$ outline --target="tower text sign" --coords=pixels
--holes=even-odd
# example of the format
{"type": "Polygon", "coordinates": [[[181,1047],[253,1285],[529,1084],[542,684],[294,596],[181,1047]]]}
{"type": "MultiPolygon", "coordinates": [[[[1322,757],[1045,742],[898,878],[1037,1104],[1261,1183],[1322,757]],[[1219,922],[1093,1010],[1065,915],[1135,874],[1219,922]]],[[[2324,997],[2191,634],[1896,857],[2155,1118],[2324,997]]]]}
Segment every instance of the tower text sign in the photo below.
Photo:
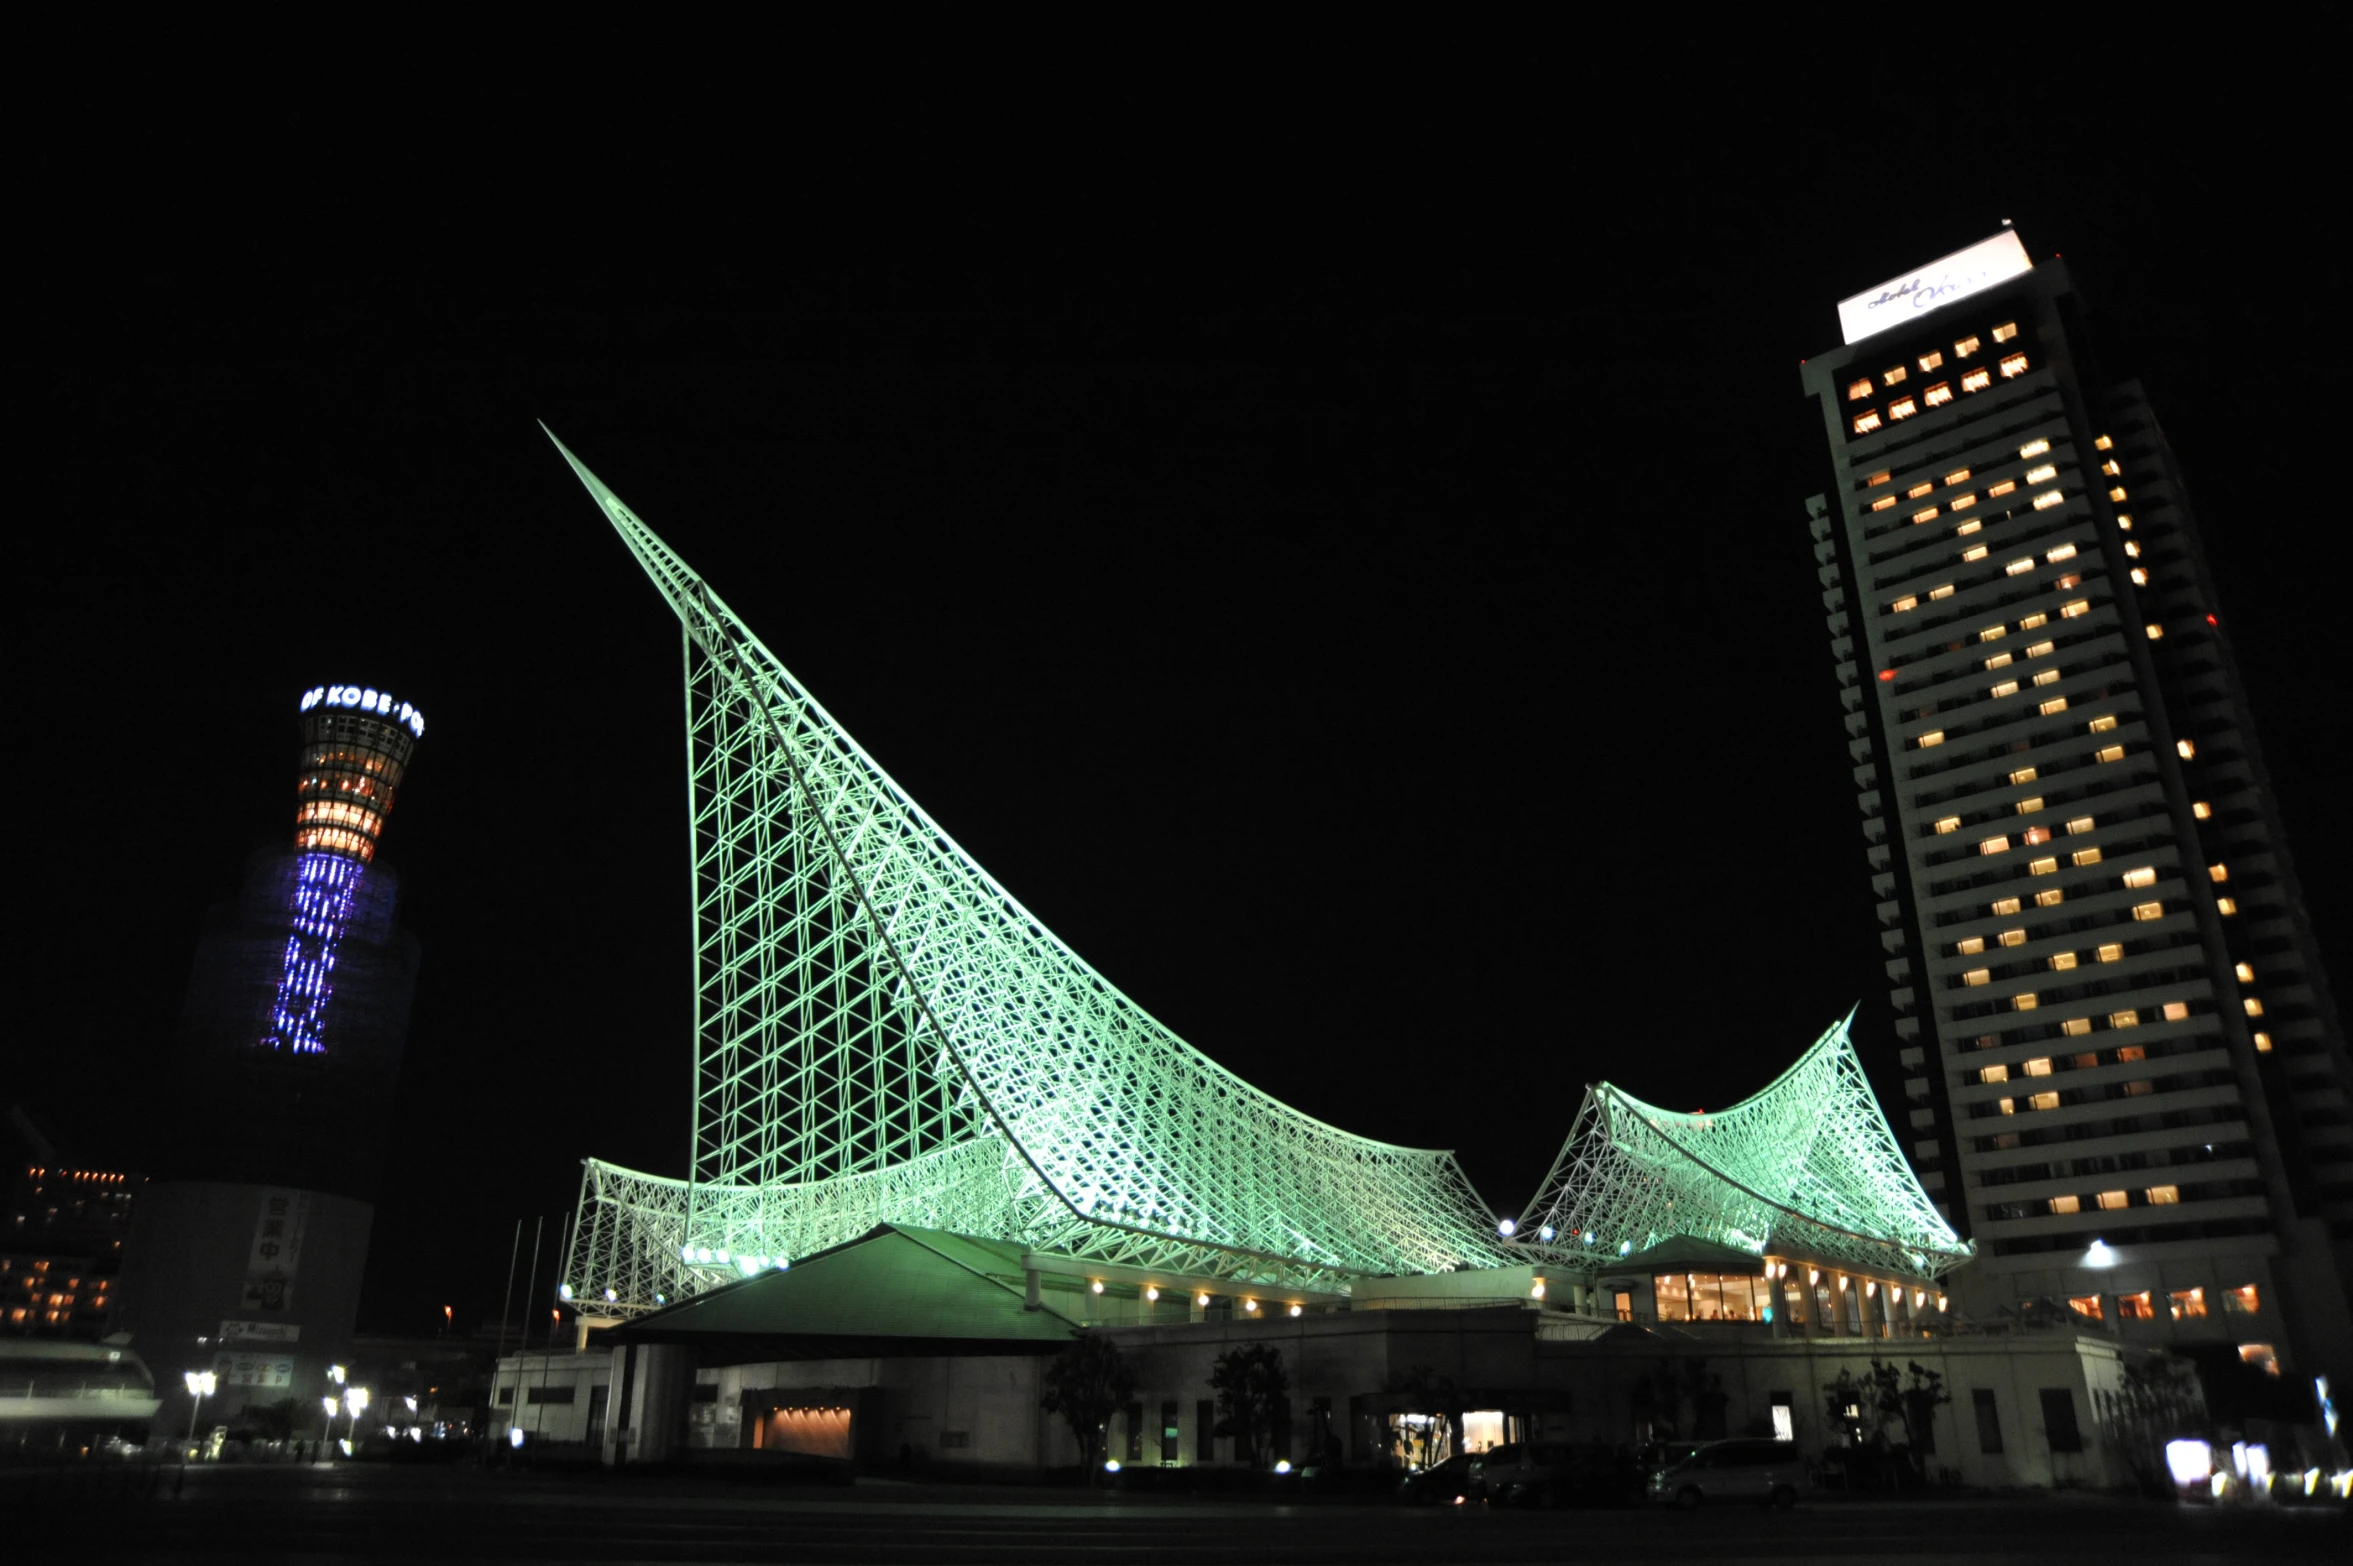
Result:
{"type": "Polygon", "coordinates": [[[1992,237],[1844,300],[1838,306],[1844,343],[1851,344],[1876,333],[1903,325],[1931,310],[2031,271],[2033,266],[2014,230],[2006,229],[1992,237]]]}

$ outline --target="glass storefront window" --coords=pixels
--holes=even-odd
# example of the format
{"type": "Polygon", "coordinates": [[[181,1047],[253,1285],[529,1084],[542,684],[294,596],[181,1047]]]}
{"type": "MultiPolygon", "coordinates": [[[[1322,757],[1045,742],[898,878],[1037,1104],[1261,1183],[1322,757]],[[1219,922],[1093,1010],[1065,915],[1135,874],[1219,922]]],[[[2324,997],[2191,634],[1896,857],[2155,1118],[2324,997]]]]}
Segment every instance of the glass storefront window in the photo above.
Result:
{"type": "Polygon", "coordinates": [[[1764,1310],[1772,1303],[1769,1285],[1761,1278],[1742,1275],[1664,1274],[1653,1276],[1658,1318],[1662,1321],[1762,1321],[1764,1310]]]}

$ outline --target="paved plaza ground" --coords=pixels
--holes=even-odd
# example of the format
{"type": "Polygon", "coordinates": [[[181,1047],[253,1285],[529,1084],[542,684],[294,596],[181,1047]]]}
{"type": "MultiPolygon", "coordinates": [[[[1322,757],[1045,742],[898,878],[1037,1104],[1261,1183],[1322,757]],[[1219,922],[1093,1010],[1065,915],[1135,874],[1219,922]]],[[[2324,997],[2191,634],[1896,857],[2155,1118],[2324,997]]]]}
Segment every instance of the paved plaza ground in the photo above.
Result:
{"type": "Polygon", "coordinates": [[[153,1492],[80,1474],[7,1476],[0,1488],[13,1544],[65,1547],[14,1558],[131,1561],[211,1560],[333,1562],[342,1560],[867,1563],[1180,1562],[1200,1566],[1253,1562],[1442,1563],[1839,1558],[1894,1561],[2214,1561],[2353,1558],[2353,1522],[2341,1508],[2256,1513],[2073,1496],[1984,1497],[1935,1501],[1818,1501],[1781,1514],[1761,1510],[1537,1512],[1410,1508],[1374,1498],[1263,1500],[867,1481],[844,1487],[725,1483],[685,1476],[536,1475],[449,1468],[345,1463],[330,1467],[194,1466],[181,1488],[167,1474],[153,1492]]]}

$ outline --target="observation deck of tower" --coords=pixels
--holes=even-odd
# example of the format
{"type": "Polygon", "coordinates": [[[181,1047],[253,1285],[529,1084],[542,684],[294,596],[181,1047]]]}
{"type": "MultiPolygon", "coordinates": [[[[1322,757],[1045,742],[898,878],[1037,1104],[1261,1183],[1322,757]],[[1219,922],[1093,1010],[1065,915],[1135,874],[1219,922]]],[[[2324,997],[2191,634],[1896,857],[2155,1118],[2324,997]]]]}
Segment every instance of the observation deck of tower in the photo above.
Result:
{"type": "Polygon", "coordinates": [[[1034,1252],[1173,1275],[1349,1292],[1357,1278],[1454,1272],[1536,1262],[1588,1269],[1682,1232],[1762,1255],[1777,1231],[1908,1277],[1932,1278],[1970,1255],[1912,1180],[1839,1022],[1768,1091],[1713,1117],[1677,1117],[1598,1084],[1521,1227],[1488,1209],[1451,1153],[1381,1143],[1328,1126],[1256,1089],[1179,1038],[1086,964],[955,843],[857,744],[703,580],[550,432],[550,438],[681,622],[687,696],[695,958],[695,1063],[690,1174],[679,1180],[585,1159],[580,1206],[561,1277],[566,1296],[625,1317],[852,1240],[887,1221],[1017,1242],[1034,1252]]]}

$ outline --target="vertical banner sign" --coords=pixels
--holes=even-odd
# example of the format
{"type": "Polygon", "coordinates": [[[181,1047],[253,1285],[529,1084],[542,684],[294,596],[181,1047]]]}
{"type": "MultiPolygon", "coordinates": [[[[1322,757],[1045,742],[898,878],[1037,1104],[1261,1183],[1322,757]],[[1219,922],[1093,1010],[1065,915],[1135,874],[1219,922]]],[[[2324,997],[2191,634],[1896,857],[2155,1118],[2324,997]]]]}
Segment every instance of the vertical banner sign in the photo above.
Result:
{"type": "Polygon", "coordinates": [[[242,1301],[245,1310],[280,1311],[290,1310],[293,1281],[299,1265],[307,1212],[307,1192],[271,1189],[264,1192],[250,1250],[242,1301]]]}

